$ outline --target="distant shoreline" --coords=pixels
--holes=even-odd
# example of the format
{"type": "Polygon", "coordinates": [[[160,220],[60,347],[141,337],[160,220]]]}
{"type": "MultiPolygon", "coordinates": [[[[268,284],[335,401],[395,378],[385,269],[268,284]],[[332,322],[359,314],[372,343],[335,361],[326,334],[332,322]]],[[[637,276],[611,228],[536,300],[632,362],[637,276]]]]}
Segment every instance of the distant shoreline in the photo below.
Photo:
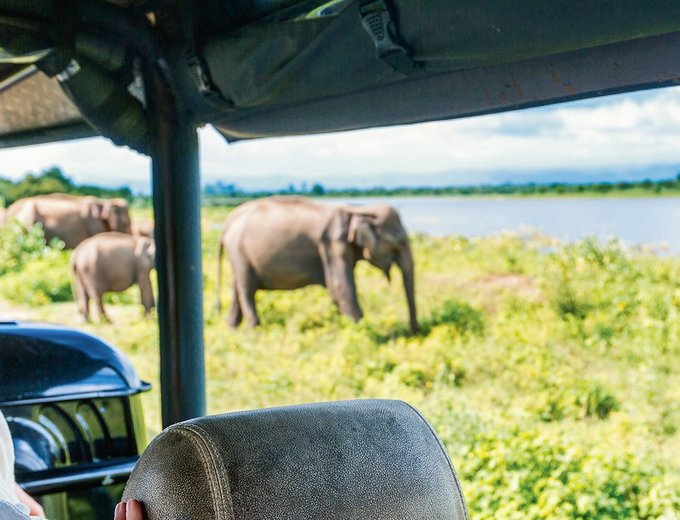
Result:
{"type": "Polygon", "coordinates": [[[212,195],[203,197],[203,206],[231,206],[240,204],[249,200],[270,196],[302,196],[318,200],[351,199],[428,198],[493,199],[524,199],[528,200],[537,199],[609,199],[613,198],[622,199],[629,198],[633,199],[680,198],[680,190],[666,191],[658,193],[645,190],[623,190],[604,193],[592,192],[566,193],[536,193],[532,194],[518,193],[477,193],[471,194],[449,193],[392,193],[376,194],[369,192],[354,193],[332,192],[322,195],[316,195],[305,193],[260,193],[251,195],[229,196],[212,195]]]}
{"type": "Polygon", "coordinates": [[[204,187],[204,201],[217,206],[222,200],[225,205],[232,205],[235,200],[245,200],[274,195],[298,195],[316,198],[378,198],[401,197],[457,197],[502,198],[635,198],[680,197],[680,174],[674,178],[658,180],[607,182],[580,184],[557,182],[542,184],[533,183],[513,184],[453,186],[429,187],[430,186],[385,188],[378,186],[370,188],[362,188],[328,189],[318,182],[308,187],[305,183],[298,189],[292,184],[285,190],[262,190],[258,192],[245,192],[235,184],[214,183],[204,187]]]}

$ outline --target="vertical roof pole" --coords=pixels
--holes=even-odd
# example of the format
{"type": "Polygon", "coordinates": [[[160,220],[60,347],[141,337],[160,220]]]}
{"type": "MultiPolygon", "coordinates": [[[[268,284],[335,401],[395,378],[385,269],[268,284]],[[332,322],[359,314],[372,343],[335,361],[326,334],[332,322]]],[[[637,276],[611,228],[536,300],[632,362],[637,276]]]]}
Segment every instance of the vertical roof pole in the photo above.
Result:
{"type": "Polygon", "coordinates": [[[189,418],[205,415],[205,378],[203,324],[203,285],[201,259],[200,203],[201,199],[197,127],[188,114],[177,102],[159,64],[148,64],[145,73],[145,88],[150,134],[150,149],[152,160],[152,182],[155,223],[156,261],[158,281],[158,308],[162,421],[164,427],[189,418]]]}

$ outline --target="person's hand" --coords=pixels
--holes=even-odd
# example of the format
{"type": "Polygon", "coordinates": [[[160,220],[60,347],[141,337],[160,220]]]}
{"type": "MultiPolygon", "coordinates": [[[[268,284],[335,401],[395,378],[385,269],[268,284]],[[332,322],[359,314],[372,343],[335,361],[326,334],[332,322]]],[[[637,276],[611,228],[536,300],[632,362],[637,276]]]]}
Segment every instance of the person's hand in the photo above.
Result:
{"type": "Polygon", "coordinates": [[[142,506],[139,501],[133,499],[126,502],[121,502],[116,507],[114,515],[114,520],[144,520],[144,515],[142,506]]]}
{"type": "Polygon", "coordinates": [[[15,493],[20,502],[25,505],[29,508],[29,515],[44,518],[45,514],[43,507],[34,499],[28,494],[17,484],[15,484],[15,493]]]}

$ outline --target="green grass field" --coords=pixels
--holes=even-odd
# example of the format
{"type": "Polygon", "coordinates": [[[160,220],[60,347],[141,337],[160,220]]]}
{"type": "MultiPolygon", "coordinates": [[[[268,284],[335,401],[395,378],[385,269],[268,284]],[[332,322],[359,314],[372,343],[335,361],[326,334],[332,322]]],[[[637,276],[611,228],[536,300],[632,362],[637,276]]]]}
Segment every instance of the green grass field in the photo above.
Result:
{"type": "MultiPolygon", "coordinates": [[[[430,420],[445,443],[463,481],[463,488],[474,519],[531,519],[680,518],[680,259],[628,254],[615,243],[601,244],[588,240],[569,247],[544,237],[498,236],[486,239],[413,237],[419,317],[423,332],[415,338],[407,334],[406,305],[398,275],[389,284],[381,272],[362,262],[355,271],[365,318],[357,325],[338,314],[324,288],[312,287],[292,292],[259,292],[258,306],[263,324],[259,329],[229,329],[214,309],[217,237],[227,210],[208,207],[204,212],[205,331],[209,413],[306,402],[371,397],[403,399],[418,407],[430,420]]],[[[160,429],[156,322],[143,319],[137,288],[108,299],[113,324],[78,324],[69,294],[68,253],[36,251],[30,237],[20,245],[7,229],[0,234],[0,274],[0,313],[75,325],[111,341],[131,358],[141,376],[156,386],[143,400],[150,433],[160,429]]],[[[229,276],[221,298],[228,305],[229,276]]]]}

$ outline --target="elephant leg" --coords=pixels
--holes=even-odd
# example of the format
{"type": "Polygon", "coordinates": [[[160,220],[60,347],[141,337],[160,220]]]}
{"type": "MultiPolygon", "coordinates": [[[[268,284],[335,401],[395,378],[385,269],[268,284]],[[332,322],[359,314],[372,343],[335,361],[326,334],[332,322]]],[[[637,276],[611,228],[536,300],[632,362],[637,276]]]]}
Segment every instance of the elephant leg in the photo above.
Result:
{"type": "Polygon", "coordinates": [[[94,300],[96,302],[99,313],[100,321],[110,322],[110,320],[106,314],[103,307],[103,291],[100,291],[95,281],[85,274],[82,278],[82,284],[85,292],[88,299],[94,300]]]}
{"type": "Polygon", "coordinates": [[[74,270],[74,289],[75,297],[77,305],[78,312],[81,317],[85,322],[89,322],[89,298],[86,290],[83,285],[82,281],[78,272],[74,270]]]}
{"type": "Polygon", "coordinates": [[[90,307],[89,302],[90,304],[89,298],[86,293],[81,296],[78,296],[78,310],[80,315],[85,322],[90,322],[89,307],[90,307]]]}
{"type": "Polygon", "coordinates": [[[146,272],[147,273],[140,274],[137,281],[140,289],[141,297],[141,301],[144,308],[144,312],[145,316],[149,316],[151,309],[155,308],[155,302],[150,277],[150,273],[146,272]]]}
{"type": "Polygon", "coordinates": [[[324,271],[324,278],[325,284],[335,305],[339,308],[340,312],[350,317],[356,322],[362,318],[362,312],[358,302],[353,270],[354,265],[344,244],[340,243],[330,243],[321,245],[319,251],[324,271]]]}
{"type": "Polygon", "coordinates": [[[89,308],[89,299],[87,295],[83,295],[82,300],[79,300],[78,304],[79,308],[79,313],[85,323],[90,321],[89,308]]]}
{"type": "Polygon", "coordinates": [[[239,302],[238,292],[235,285],[234,285],[232,293],[232,299],[229,312],[227,319],[228,324],[232,327],[235,328],[241,323],[243,316],[239,302]]]}
{"type": "Polygon", "coordinates": [[[255,306],[255,293],[257,289],[257,279],[250,269],[246,268],[243,276],[235,276],[235,282],[238,278],[238,283],[236,283],[236,289],[238,296],[239,307],[247,324],[251,327],[255,327],[260,323],[255,306]]]}
{"type": "Polygon", "coordinates": [[[99,313],[100,321],[106,323],[111,323],[111,319],[109,317],[106,313],[103,303],[103,293],[99,293],[98,295],[97,293],[96,300],[97,304],[99,313]]]}
{"type": "Polygon", "coordinates": [[[355,282],[353,272],[351,265],[347,264],[343,268],[340,275],[332,280],[332,284],[329,288],[332,298],[337,304],[341,312],[356,322],[362,318],[363,314],[358,302],[355,282]]]}
{"type": "Polygon", "coordinates": [[[358,302],[355,289],[343,295],[339,299],[338,306],[341,312],[352,319],[353,321],[358,322],[363,316],[361,309],[358,302]]]}
{"type": "Polygon", "coordinates": [[[363,315],[357,299],[356,290],[353,283],[348,282],[341,285],[337,285],[328,287],[329,292],[334,305],[341,313],[353,319],[355,322],[362,318],[363,315]]]}

